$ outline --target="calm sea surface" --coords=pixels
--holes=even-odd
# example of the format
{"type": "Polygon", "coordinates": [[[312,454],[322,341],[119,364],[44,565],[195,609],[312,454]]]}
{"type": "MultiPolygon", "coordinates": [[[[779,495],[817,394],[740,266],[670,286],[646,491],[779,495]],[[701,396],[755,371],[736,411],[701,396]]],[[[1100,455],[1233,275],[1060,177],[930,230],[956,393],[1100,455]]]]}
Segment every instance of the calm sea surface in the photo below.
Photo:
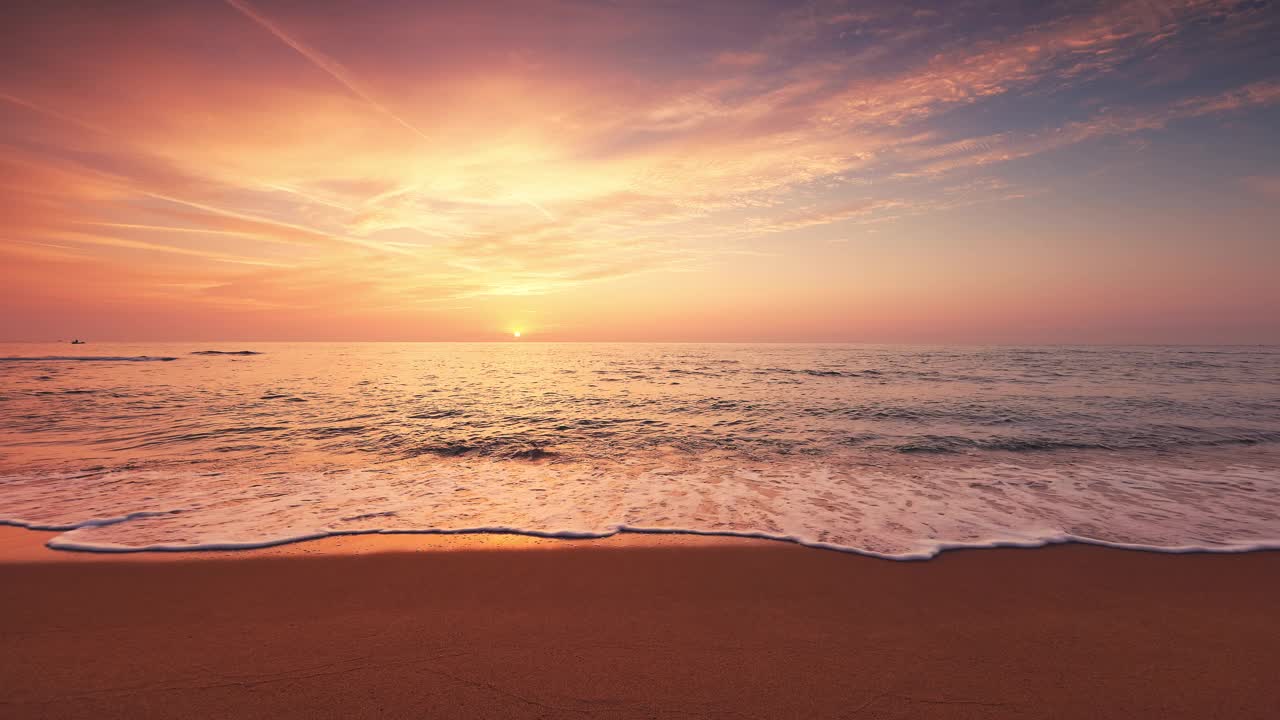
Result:
{"type": "Polygon", "coordinates": [[[66,530],[52,544],[65,548],[120,549],[252,546],[339,533],[386,531],[506,531],[573,536],[652,530],[761,535],[894,557],[926,557],[946,547],[1080,540],[1166,549],[1239,549],[1280,545],[1280,347],[906,347],[839,345],[556,344],[95,344],[0,344],[0,523],[66,530]]]}

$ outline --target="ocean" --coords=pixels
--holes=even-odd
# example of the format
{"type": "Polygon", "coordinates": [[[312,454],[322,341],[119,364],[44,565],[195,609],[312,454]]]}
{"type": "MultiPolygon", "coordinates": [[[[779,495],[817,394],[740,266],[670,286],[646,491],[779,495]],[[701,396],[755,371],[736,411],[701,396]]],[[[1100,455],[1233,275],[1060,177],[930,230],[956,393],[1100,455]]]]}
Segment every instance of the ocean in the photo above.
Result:
{"type": "Polygon", "coordinates": [[[897,559],[923,559],[949,548],[1081,542],[1168,551],[1234,551],[1280,546],[1280,347],[1000,347],[767,344],[391,343],[237,343],[0,344],[0,524],[57,530],[55,548],[112,551],[256,547],[330,535],[381,532],[507,532],[560,537],[596,537],[622,532],[671,532],[764,537],[897,559]]]}

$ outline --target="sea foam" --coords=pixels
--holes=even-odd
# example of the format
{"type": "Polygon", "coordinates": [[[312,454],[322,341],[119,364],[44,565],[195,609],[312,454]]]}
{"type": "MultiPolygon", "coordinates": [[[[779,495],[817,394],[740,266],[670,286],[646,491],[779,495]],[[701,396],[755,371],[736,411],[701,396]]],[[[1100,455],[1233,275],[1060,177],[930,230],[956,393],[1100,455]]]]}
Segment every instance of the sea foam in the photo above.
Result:
{"type": "Polygon", "coordinates": [[[749,467],[709,462],[696,469],[671,465],[580,468],[485,460],[440,460],[430,472],[406,468],[283,473],[259,476],[230,473],[180,476],[158,471],[113,471],[63,478],[44,476],[7,476],[0,487],[0,522],[62,532],[49,543],[54,548],[105,551],[226,549],[260,547],[330,536],[371,533],[514,533],[540,537],[593,538],[620,533],[676,533],[764,538],[894,559],[923,559],[947,549],[1077,542],[1167,552],[1230,552],[1280,546],[1274,517],[1280,498],[1267,467],[1243,465],[1214,469],[1211,476],[1154,461],[1145,468],[1095,462],[1060,468],[1007,464],[951,467],[947,472],[917,467],[889,471],[806,463],[749,467]]]}
{"type": "Polygon", "coordinates": [[[621,532],[674,532],[760,537],[900,559],[926,558],[944,549],[1076,541],[1166,551],[1233,551],[1274,546],[1280,527],[1280,353],[1271,348],[900,348],[850,346],[264,344],[251,350],[213,350],[207,345],[96,345],[96,356],[70,357],[56,346],[20,345],[0,368],[0,516],[7,524],[58,529],[55,548],[120,551],[253,547],[331,535],[402,532],[509,532],[551,537],[600,537],[621,532]],[[209,354],[261,353],[249,363],[209,354]]]}

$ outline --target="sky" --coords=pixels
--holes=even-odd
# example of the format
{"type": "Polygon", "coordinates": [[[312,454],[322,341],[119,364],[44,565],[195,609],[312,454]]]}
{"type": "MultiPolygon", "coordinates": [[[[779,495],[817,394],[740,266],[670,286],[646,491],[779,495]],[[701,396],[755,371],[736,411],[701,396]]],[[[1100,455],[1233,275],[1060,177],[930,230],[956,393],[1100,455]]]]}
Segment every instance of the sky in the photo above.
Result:
{"type": "Polygon", "coordinates": [[[0,20],[0,340],[497,340],[666,341],[791,341],[905,343],[1280,343],[1280,6],[1263,0],[838,2],[660,2],[549,0],[468,3],[247,0],[75,2],[6,2],[0,20]]]}

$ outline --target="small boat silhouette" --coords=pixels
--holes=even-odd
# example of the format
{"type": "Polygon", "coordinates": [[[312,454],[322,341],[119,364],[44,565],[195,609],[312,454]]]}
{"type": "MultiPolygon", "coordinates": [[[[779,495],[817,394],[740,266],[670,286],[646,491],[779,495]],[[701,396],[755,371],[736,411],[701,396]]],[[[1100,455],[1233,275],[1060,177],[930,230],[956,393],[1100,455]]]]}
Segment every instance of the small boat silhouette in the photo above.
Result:
{"type": "Polygon", "coordinates": [[[73,339],[70,344],[86,344],[85,341],[77,339],[73,339]]]}

